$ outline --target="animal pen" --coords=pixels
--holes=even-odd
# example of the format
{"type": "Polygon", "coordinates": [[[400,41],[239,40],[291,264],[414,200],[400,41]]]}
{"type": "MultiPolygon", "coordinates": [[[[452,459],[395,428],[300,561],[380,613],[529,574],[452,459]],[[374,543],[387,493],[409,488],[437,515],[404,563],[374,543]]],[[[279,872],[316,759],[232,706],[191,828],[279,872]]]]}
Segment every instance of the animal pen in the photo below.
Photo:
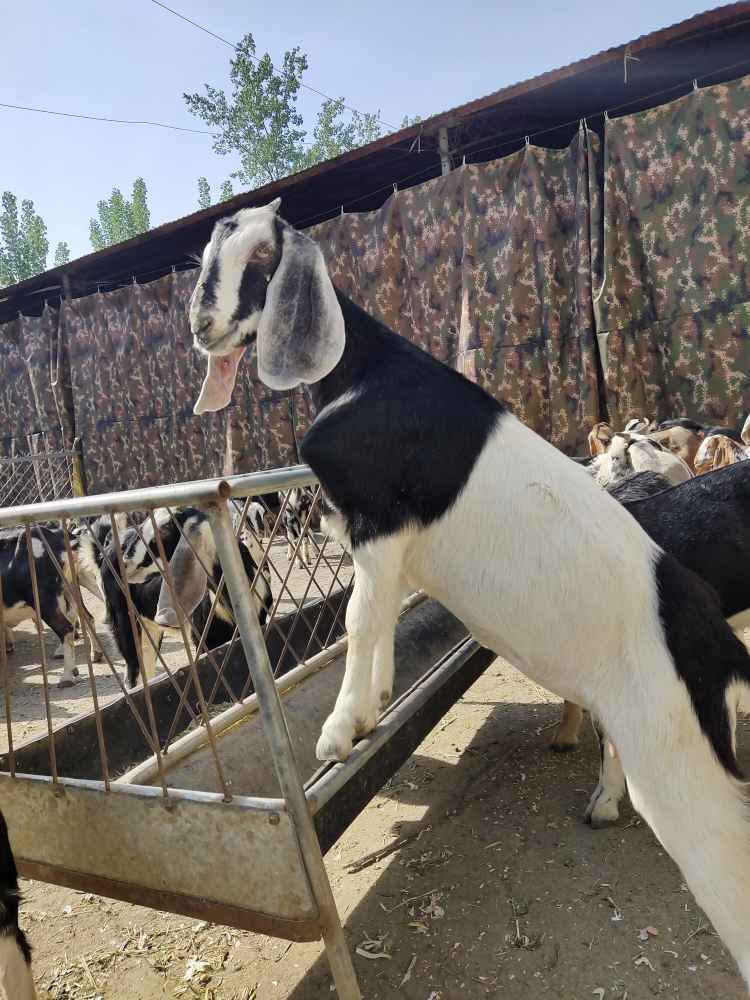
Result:
{"type": "MultiPolygon", "coordinates": [[[[52,636],[39,626],[33,638],[35,674],[18,683],[18,652],[9,662],[0,641],[6,724],[0,727],[0,798],[23,875],[293,940],[325,939],[340,997],[359,996],[321,856],[492,659],[445,610],[418,594],[408,598],[396,631],[396,697],[373,734],[358,743],[347,763],[317,767],[314,742],[339,689],[346,646],[345,611],[353,577],[348,555],[317,529],[314,508],[295,547],[310,539],[312,558],[303,568],[287,558],[280,532],[287,495],[260,545],[274,598],[262,630],[249,598],[252,583],[238,565],[249,499],[316,483],[299,461],[299,444],[313,415],[304,390],[268,391],[249,362],[226,412],[196,418],[192,412],[206,369],[194,349],[185,309],[195,284],[194,257],[220,216],[283,196],[283,216],[319,243],[334,283],[370,313],[508,403],[522,420],[570,456],[583,451],[588,431],[601,418],[623,426],[631,416],[699,415],[734,425],[750,410],[750,282],[747,265],[747,150],[750,115],[750,3],[727,6],[420,122],[368,146],[0,291],[0,527],[23,526],[29,540],[46,547],[41,522],[60,525],[69,554],[73,522],[108,514],[124,513],[142,531],[157,508],[206,508],[239,625],[229,644],[212,650],[183,613],[156,654],[147,627],[137,655],[156,659],[161,669],[151,683],[126,689],[120,660],[96,606],[95,627],[106,658],[100,665],[78,647],[80,707],[68,716],[53,684],[52,636]],[[20,696],[37,709],[30,726],[20,696]],[[231,522],[227,500],[240,505],[231,522]]],[[[83,604],[74,560],[66,560],[64,587],[73,609],[83,604]]],[[[119,557],[111,568],[127,595],[119,557]]]]}
{"type": "MultiPolygon", "coordinates": [[[[360,994],[321,857],[492,659],[445,610],[415,593],[405,601],[395,643],[398,663],[396,697],[374,733],[359,743],[345,764],[317,766],[314,741],[339,687],[346,647],[345,610],[354,577],[349,556],[337,543],[313,529],[321,493],[309,469],[297,467],[262,473],[0,510],[0,527],[22,526],[25,536],[51,550],[38,524],[54,522],[62,528],[68,560],[57,566],[69,601],[77,610],[84,634],[80,686],[90,701],[89,709],[72,720],[56,723],[50,657],[40,618],[36,627],[42,678],[36,694],[44,731],[21,742],[4,644],[0,645],[5,694],[5,726],[0,795],[22,875],[295,941],[323,938],[339,995],[347,1000],[360,994]],[[72,518],[81,526],[103,513],[111,518],[119,584],[126,596],[133,629],[137,627],[114,514],[125,513],[142,539],[156,509],[172,511],[187,504],[207,511],[223,573],[216,595],[228,589],[237,622],[231,642],[217,649],[205,649],[206,626],[199,635],[177,600],[174,578],[158,536],[150,544],[180,624],[157,654],[161,675],[128,691],[98,621],[86,617],[72,546],[72,518]],[[238,549],[254,530],[246,516],[251,500],[281,490],[283,499],[267,538],[252,537],[264,552],[254,580],[248,579],[238,549]],[[279,531],[290,488],[315,486],[315,501],[288,561],[279,531]],[[274,601],[264,628],[259,623],[251,595],[261,573],[270,574],[274,601]],[[93,665],[90,640],[95,629],[106,658],[103,667],[93,665]],[[117,680],[117,697],[102,699],[102,670],[117,680]],[[311,560],[295,567],[307,539],[311,560]]],[[[37,616],[39,612],[38,585],[30,558],[37,616]]],[[[144,627],[142,644],[154,641],[144,627]]]]}

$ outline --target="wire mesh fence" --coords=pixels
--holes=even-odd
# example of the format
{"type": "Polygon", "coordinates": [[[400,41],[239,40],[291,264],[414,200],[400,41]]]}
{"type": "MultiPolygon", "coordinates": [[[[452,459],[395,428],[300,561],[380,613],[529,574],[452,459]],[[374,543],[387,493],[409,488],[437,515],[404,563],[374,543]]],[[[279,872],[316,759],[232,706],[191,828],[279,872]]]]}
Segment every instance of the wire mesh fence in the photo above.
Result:
{"type": "Polygon", "coordinates": [[[0,459],[0,507],[5,507],[56,500],[73,496],[75,449],[51,450],[42,434],[29,436],[29,452],[0,459]]]}
{"type": "MultiPolygon", "coordinates": [[[[4,529],[0,538],[1,627],[6,640],[1,649],[6,726],[0,742],[0,770],[102,780],[107,791],[114,781],[153,783],[169,795],[169,768],[180,756],[173,748],[190,733],[190,745],[202,744],[213,760],[212,788],[231,800],[232,790],[217,741],[223,730],[243,715],[254,689],[206,507],[190,504],[136,508],[108,504],[108,513],[87,517],[41,517],[39,522],[4,529]],[[93,753],[85,756],[69,745],[65,721],[86,714],[93,753]]],[[[222,502],[228,511],[275,677],[279,678],[324,655],[343,635],[345,608],[354,581],[349,553],[323,529],[320,486],[309,476],[302,486],[280,491],[258,488],[248,476],[247,493],[222,502]]]]}

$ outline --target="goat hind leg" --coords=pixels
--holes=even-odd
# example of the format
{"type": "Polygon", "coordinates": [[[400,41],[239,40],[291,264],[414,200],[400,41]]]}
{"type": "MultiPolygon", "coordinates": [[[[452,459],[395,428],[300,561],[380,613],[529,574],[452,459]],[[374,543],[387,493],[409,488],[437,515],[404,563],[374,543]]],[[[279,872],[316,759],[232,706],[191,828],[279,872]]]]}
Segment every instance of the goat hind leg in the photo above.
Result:
{"type": "Polygon", "coordinates": [[[600,753],[600,775],[598,784],[592,795],[584,815],[585,821],[595,829],[603,828],[617,821],[619,817],[619,803],[626,792],[626,781],[617,750],[598,721],[592,716],[592,723],[599,743],[600,753]]]}
{"type": "Polygon", "coordinates": [[[583,709],[579,706],[566,700],[563,707],[563,714],[550,746],[551,751],[561,753],[567,752],[577,749],[583,718],[583,709]]]}

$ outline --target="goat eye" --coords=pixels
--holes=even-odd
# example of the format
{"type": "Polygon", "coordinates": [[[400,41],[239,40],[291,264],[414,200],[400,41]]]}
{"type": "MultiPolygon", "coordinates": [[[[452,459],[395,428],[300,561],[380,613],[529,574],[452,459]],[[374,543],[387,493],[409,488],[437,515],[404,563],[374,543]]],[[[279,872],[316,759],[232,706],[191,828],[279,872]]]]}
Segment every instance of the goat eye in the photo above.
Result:
{"type": "Polygon", "coordinates": [[[256,259],[263,260],[269,259],[272,253],[272,249],[267,243],[262,243],[257,246],[253,252],[252,256],[256,259]]]}

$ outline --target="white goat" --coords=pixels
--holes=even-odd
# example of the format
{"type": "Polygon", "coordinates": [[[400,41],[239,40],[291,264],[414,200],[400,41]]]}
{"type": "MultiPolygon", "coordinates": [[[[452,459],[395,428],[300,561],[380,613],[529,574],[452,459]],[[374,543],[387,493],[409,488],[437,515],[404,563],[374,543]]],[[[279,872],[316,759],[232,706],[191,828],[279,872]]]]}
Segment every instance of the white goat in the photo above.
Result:
{"type": "Polygon", "coordinates": [[[629,432],[622,432],[614,434],[606,452],[596,456],[587,468],[599,486],[610,487],[640,472],[648,471],[655,472],[666,477],[673,486],[690,479],[693,474],[688,465],[678,456],[648,438],[629,432]]]}
{"type": "Polygon", "coordinates": [[[277,217],[278,200],[265,208],[242,210],[215,227],[191,301],[190,320],[197,346],[208,355],[208,372],[195,408],[198,413],[228,404],[242,354],[257,339],[260,378],[271,388],[283,390],[308,382],[318,414],[299,448],[338,513],[328,517],[351,546],[356,581],[345,617],[349,639],[344,683],[317,745],[320,760],[344,760],[356,738],[372,731],[393,687],[395,625],[404,588],[424,589],[464,621],[477,639],[545,687],[594,711],[617,746],[633,802],[682,869],[689,885],[745,974],[750,979],[750,826],[746,794],[733,752],[730,702],[737,682],[750,683],[750,659],[699,580],[662,551],[622,506],[598,488],[585,471],[523,425],[479,387],[389,330],[333,288],[318,246],[277,217]]]}

